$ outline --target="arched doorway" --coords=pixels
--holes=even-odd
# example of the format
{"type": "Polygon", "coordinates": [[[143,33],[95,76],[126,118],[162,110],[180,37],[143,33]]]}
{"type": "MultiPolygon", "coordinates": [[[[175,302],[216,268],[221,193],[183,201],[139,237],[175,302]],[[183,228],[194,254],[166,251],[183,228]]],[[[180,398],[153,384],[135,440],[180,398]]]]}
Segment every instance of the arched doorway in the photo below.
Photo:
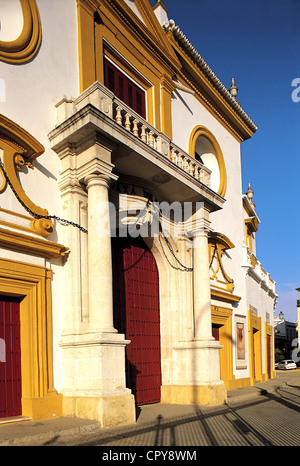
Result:
{"type": "Polygon", "coordinates": [[[161,374],[160,329],[159,290],[159,282],[158,271],[154,257],[141,238],[136,239],[128,237],[129,238],[112,238],[114,301],[114,326],[121,333],[125,334],[126,339],[131,340],[126,349],[126,386],[132,390],[137,405],[142,405],[160,402],[161,374]]]}

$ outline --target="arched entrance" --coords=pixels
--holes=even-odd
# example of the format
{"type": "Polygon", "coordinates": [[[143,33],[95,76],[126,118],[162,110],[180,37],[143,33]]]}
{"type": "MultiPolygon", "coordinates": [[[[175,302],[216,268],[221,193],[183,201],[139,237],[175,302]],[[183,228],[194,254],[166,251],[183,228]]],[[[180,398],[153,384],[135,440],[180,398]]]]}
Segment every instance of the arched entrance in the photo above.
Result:
{"type": "Polygon", "coordinates": [[[160,329],[159,294],[159,281],[158,272],[155,260],[151,252],[144,243],[142,239],[126,238],[112,238],[112,245],[114,298],[114,326],[121,333],[125,334],[126,339],[131,340],[126,349],[126,386],[131,389],[137,405],[142,405],[160,402],[161,376],[160,329]]]}

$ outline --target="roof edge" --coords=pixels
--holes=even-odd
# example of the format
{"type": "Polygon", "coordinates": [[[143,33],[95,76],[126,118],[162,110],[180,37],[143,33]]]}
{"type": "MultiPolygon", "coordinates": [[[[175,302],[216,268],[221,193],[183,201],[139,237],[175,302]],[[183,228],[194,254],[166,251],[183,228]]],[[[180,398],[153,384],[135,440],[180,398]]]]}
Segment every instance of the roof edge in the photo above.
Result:
{"type": "Polygon", "coordinates": [[[171,31],[173,34],[185,48],[191,56],[196,62],[211,82],[218,90],[224,98],[232,107],[249,127],[254,133],[258,128],[258,127],[242,108],[240,105],[227,89],[195,48],[190,42],[178,26],[176,26],[174,20],[170,19],[168,23],[164,23],[162,26],[165,32],[171,31]]]}

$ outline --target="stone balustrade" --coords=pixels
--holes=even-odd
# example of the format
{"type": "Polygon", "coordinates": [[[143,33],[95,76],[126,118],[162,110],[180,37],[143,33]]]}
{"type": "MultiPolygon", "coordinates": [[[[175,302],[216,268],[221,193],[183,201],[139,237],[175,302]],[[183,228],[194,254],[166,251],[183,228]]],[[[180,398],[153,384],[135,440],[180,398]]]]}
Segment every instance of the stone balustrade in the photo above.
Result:
{"type": "Polygon", "coordinates": [[[210,176],[211,172],[209,169],[199,162],[193,157],[189,155],[173,143],[171,141],[170,148],[171,156],[171,160],[178,166],[187,172],[192,176],[205,185],[210,186],[210,176]]]}
{"type": "Polygon", "coordinates": [[[167,156],[180,168],[205,185],[210,186],[210,177],[211,171],[206,167],[173,143],[169,139],[166,135],[157,130],[120,100],[115,97],[113,99],[113,117],[115,121],[152,148],[167,156]]]}
{"type": "Polygon", "coordinates": [[[101,83],[96,82],[87,89],[76,99],[69,99],[64,97],[56,104],[57,112],[57,126],[88,104],[92,105],[125,129],[149,147],[163,155],[174,163],[178,167],[203,184],[210,187],[210,179],[211,171],[193,157],[185,152],[170,140],[166,135],[155,128],[118,98],[101,83]]]}

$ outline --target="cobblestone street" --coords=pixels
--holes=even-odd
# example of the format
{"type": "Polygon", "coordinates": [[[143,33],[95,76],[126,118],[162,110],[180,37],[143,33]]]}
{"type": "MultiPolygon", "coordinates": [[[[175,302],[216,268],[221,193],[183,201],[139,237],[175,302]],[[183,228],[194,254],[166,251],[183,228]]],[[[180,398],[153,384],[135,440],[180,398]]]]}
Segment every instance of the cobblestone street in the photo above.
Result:
{"type": "MultiPolygon", "coordinates": [[[[81,434],[69,435],[60,434],[47,440],[29,442],[30,445],[57,446],[139,447],[173,447],[224,446],[300,446],[300,434],[299,429],[300,413],[300,370],[285,374],[279,374],[290,380],[289,384],[283,384],[271,392],[267,392],[259,396],[245,400],[238,398],[234,398],[225,405],[216,407],[167,405],[160,405],[146,406],[136,424],[128,426],[103,430],[99,429],[81,434]],[[151,413],[152,421],[147,421],[151,413]]],[[[118,451],[111,448],[111,452],[118,451]]]]}

